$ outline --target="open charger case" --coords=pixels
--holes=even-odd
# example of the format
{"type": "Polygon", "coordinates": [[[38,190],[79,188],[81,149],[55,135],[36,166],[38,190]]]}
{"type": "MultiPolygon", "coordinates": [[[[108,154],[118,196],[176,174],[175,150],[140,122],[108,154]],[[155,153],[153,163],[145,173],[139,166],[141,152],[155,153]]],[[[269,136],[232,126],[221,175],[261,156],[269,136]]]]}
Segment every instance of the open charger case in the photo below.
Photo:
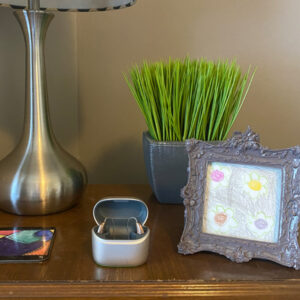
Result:
{"type": "Polygon", "coordinates": [[[112,198],[104,198],[97,202],[93,210],[94,221],[98,224],[92,228],[92,243],[93,257],[96,263],[103,266],[118,267],[138,266],[146,262],[148,256],[150,236],[150,229],[145,226],[148,216],[148,207],[144,202],[137,198],[121,197],[114,197],[112,198]],[[143,228],[143,232],[141,235],[137,230],[137,224],[143,228]],[[104,228],[98,233],[100,224],[104,228]]]}

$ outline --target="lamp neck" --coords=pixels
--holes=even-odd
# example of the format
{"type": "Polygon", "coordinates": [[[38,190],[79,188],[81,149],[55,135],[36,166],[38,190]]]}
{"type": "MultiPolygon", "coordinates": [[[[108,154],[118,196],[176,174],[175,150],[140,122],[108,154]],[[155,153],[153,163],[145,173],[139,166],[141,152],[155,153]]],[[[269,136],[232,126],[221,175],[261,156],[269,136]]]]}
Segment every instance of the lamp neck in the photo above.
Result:
{"type": "Polygon", "coordinates": [[[33,144],[38,144],[43,140],[45,146],[49,140],[49,142],[54,141],[53,133],[50,125],[50,121],[48,109],[48,99],[46,78],[44,56],[44,42],[47,28],[54,15],[40,11],[30,10],[24,10],[22,11],[16,11],[15,14],[22,28],[26,44],[26,91],[25,114],[22,142],[33,144]]]}
{"type": "Polygon", "coordinates": [[[31,10],[39,10],[40,8],[40,0],[28,0],[28,9],[31,10]]]}

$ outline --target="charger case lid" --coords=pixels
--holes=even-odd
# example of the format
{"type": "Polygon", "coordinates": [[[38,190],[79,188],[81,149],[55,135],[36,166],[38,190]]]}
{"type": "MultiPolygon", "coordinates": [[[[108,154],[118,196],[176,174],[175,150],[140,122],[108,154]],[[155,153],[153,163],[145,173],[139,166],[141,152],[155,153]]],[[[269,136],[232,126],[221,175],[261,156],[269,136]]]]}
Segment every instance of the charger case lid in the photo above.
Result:
{"type": "Polygon", "coordinates": [[[146,204],[141,200],[137,198],[127,197],[108,197],[99,200],[95,205],[93,209],[93,215],[95,222],[99,225],[107,218],[120,219],[124,219],[132,217],[136,218],[140,224],[144,225],[146,223],[148,216],[148,208],[146,204]]]}

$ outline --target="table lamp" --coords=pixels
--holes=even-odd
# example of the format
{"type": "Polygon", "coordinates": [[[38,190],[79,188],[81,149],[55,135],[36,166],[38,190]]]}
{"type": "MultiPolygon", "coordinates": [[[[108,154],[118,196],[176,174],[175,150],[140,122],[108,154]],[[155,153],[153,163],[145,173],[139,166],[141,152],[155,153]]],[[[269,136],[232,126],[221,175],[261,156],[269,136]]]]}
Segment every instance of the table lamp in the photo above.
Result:
{"type": "Polygon", "coordinates": [[[84,12],[99,11],[129,7],[134,4],[136,0],[4,0],[0,0],[0,6],[9,6],[15,9],[14,13],[22,28],[26,45],[26,72],[25,113],[23,131],[20,141],[14,150],[0,162],[0,209],[19,215],[45,215],[65,210],[76,204],[80,197],[87,182],[86,172],[82,164],[65,151],[58,143],[55,137],[51,126],[48,108],[48,101],[44,55],[44,42],[47,29],[54,15],[50,11],[80,11],[84,12]]]}

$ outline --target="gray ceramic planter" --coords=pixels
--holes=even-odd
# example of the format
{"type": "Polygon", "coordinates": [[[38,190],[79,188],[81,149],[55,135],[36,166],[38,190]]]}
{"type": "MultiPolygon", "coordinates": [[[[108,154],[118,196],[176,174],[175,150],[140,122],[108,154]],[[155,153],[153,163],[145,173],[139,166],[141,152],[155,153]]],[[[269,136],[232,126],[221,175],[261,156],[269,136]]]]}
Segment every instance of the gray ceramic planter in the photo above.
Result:
{"type": "Polygon", "coordinates": [[[180,191],[186,184],[188,175],[187,171],[188,165],[188,155],[186,151],[184,142],[159,142],[152,139],[148,132],[143,132],[143,141],[144,157],[148,179],[154,193],[158,201],[162,203],[171,203],[176,204],[184,202],[180,195],[180,191]]]}

